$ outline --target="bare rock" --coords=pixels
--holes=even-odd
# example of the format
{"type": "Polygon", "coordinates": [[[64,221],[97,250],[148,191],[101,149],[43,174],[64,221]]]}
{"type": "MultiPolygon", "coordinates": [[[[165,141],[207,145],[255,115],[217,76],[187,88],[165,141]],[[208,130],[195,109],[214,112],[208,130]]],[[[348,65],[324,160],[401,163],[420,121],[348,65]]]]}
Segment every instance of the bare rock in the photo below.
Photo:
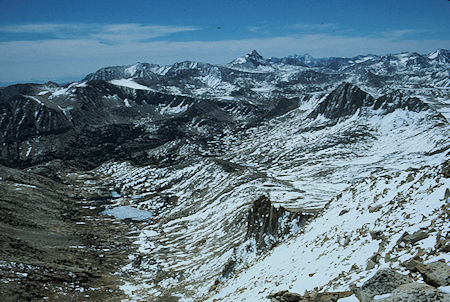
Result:
{"type": "Polygon", "coordinates": [[[365,282],[357,292],[357,297],[358,295],[361,302],[367,302],[372,301],[374,296],[389,293],[401,285],[413,282],[412,278],[393,271],[389,269],[384,269],[378,271],[373,277],[365,282]]]}
{"type": "Polygon", "coordinates": [[[422,302],[439,301],[446,302],[450,301],[450,295],[439,291],[435,288],[429,285],[420,283],[411,283],[407,284],[404,284],[393,290],[390,296],[386,298],[377,300],[377,302],[422,302]]]}
{"type": "Polygon", "coordinates": [[[302,297],[301,295],[296,293],[292,293],[286,290],[285,290],[272,294],[271,294],[267,297],[272,300],[270,301],[272,302],[297,302],[301,301],[302,297]]]}
{"type": "Polygon", "coordinates": [[[302,296],[298,294],[289,292],[285,290],[286,291],[281,291],[277,293],[269,295],[268,298],[271,299],[271,302],[335,302],[342,298],[344,298],[352,295],[353,293],[352,291],[338,292],[328,292],[318,293],[317,291],[307,292],[302,296]]]}
{"type": "Polygon", "coordinates": [[[265,196],[262,196],[254,201],[252,208],[249,211],[247,219],[248,224],[247,229],[247,238],[252,238],[256,240],[258,251],[269,249],[276,245],[283,236],[289,234],[293,225],[302,226],[311,215],[305,215],[301,212],[292,212],[282,207],[274,207],[269,198],[265,196]]]}
{"type": "Polygon", "coordinates": [[[430,285],[435,287],[444,286],[448,286],[450,283],[450,267],[446,263],[439,261],[434,262],[420,267],[419,272],[422,276],[425,282],[430,285]]]}
{"type": "Polygon", "coordinates": [[[401,239],[401,241],[406,242],[404,243],[409,243],[413,244],[421,240],[425,239],[429,237],[429,234],[426,232],[421,230],[409,235],[407,232],[404,233],[401,239]]]}
{"type": "Polygon", "coordinates": [[[420,261],[413,259],[401,264],[406,268],[412,272],[419,272],[426,283],[430,285],[435,287],[444,286],[448,286],[450,283],[450,267],[445,262],[437,261],[429,264],[425,264],[420,261]]]}

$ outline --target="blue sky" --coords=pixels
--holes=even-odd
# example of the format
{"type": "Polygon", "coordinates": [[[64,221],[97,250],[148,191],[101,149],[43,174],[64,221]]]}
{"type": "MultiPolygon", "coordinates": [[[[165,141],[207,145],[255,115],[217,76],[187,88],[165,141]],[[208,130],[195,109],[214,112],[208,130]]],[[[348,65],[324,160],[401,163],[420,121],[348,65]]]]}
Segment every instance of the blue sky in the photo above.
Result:
{"type": "Polygon", "coordinates": [[[104,66],[131,64],[137,62],[169,64],[179,61],[190,60],[222,64],[256,49],[265,57],[308,53],[316,57],[331,56],[352,56],[360,54],[382,54],[409,51],[427,53],[439,48],[450,48],[450,0],[354,0],[274,1],[198,0],[160,1],[120,0],[60,1],[40,0],[0,0],[0,83],[25,82],[65,81],[80,79],[86,74],[104,66]]]}

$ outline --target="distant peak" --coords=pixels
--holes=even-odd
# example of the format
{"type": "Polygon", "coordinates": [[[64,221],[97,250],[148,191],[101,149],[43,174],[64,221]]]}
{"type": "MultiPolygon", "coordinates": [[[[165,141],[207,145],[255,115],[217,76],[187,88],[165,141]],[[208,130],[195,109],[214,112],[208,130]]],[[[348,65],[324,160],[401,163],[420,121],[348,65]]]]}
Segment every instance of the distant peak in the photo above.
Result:
{"type": "Polygon", "coordinates": [[[260,59],[264,59],[263,58],[256,50],[253,50],[252,52],[247,55],[247,56],[256,58],[260,59]]]}
{"type": "Polygon", "coordinates": [[[247,65],[246,68],[256,68],[261,65],[269,65],[269,63],[255,50],[254,50],[250,53],[249,53],[242,57],[240,57],[231,62],[230,65],[235,66],[244,67],[242,66],[247,65]]]}

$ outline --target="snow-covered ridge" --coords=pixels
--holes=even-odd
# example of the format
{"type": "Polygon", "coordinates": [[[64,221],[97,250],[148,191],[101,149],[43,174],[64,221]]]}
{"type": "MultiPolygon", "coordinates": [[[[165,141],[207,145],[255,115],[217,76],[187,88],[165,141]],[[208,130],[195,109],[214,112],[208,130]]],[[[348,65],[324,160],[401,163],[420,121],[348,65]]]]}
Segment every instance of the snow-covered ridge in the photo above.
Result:
{"type": "Polygon", "coordinates": [[[83,81],[94,80],[135,80],[155,91],[200,97],[224,98],[237,100],[242,99],[269,99],[277,95],[278,91],[294,96],[311,90],[328,88],[336,85],[343,81],[347,81],[371,92],[376,95],[384,94],[393,89],[407,89],[419,90],[426,87],[439,89],[450,87],[449,70],[450,56],[448,50],[439,50],[426,55],[415,53],[405,53],[385,55],[361,55],[350,58],[331,57],[327,58],[314,58],[309,55],[295,55],[282,58],[264,58],[255,50],[250,53],[222,66],[197,62],[187,61],[165,66],[145,63],[138,63],[130,65],[103,68],[87,76],[83,81]],[[270,91],[264,90],[258,90],[258,87],[275,87],[270,91]]]}

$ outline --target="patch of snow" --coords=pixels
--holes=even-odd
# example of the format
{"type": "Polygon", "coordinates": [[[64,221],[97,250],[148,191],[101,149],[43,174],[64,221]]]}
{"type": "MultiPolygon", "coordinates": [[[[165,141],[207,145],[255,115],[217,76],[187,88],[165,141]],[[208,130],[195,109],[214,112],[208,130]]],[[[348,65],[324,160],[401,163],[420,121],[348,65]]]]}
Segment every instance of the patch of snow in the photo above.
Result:
{"type": "Polygon", "coordinates": [[[14,186],[19,187],[24,187],[33,188],[37,188],[36,186],[32,185],[24,184],[20,183],[16,183],[15,185],[14,183],[14,186]]]}
{"type": "Polygon", "coordinates": [[[450,294],[450,286],[440,286],[442,287],[438,287],[438,290],[444,293],[450,294]]]}
{"type": "Polygon", "coordinates": [[[67,88],[59,88],[55,90],[52,94],[52,98],[64,95],[69,95],[68,90],[71,88],[69,87],[67,88]]]}
{"type": "Polygon", "coordinates": [[[373,301],[381,300],[387,298],[388,298],[392,295],[389,293],[385,293],[387,294],[376,295],[373,297],[373,301]]]}
{"type": "Polygon", "coordinates": [[[181,102],[177,105],[172,107],[172,102],[166,105],[167,106],[161,105],[159,107],[160,113],[164,115],[169,115],[178,114],[186,111],[190,106],[191,105],[187,103],[185,104],[183,100],[182,102],[181,102]]]}
{"type": "Polygon", "coordinates": [[[114,198],[119,198],[122,196],[116,191],[112,191],[111,193],[111,197],[114,198]]]}
{"type": "Polygon", "coordinates": [[[129,67],[125,69],[125,72],[127,76],[131,77],[136,73],[139,63],[135,63],[137,64],[132,65],[129,67]]]}
{"type": "Polygon", "coordinates": [[[351,295],[351,296],[343,298],[338,299],[337,301],[340,302],[360,302],[360,301],[355,295],[351,295]]]}
{"type": "Polygon", "coordinates": [[[40,105],[44,105],[42,101],[41,101],[37,98],[33,96],[29,96],[28,95],[24,96],[26,97],[33,100],[34,101],[40,104],[40,105]]]}
{"type": "Polygon", "coordinates": [[[114,85],[119,86],[135,89],[140,90],[146,90],[151,91],[153,90],[148,87],[137,83],[131,79],[121,79],[117,80],[113,80],[109,82],[114,85]]]}

